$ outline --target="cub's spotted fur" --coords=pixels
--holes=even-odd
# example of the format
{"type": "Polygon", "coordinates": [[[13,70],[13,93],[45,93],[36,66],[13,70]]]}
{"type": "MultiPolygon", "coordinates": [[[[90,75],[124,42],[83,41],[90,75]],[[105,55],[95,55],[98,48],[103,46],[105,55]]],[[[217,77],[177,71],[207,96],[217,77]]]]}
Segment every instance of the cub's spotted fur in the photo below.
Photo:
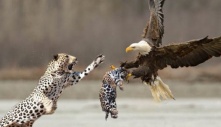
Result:
{"type": "Polygon", "coordinates": [[[112,118],[117,118],[118,113],[116,101],[117,94],[116,89],[116,88],[118,85],[120,89],[123,90],[123,82],[127,77],[129,73],[130,72],[123,68],[115,68],[114,70],[107,72],[106,73],[103,78],[102,84],[99,95],[101,106],[103,111],[107,113],[106,114],[105,119],[107,119],[110,112],[112,118]]]}

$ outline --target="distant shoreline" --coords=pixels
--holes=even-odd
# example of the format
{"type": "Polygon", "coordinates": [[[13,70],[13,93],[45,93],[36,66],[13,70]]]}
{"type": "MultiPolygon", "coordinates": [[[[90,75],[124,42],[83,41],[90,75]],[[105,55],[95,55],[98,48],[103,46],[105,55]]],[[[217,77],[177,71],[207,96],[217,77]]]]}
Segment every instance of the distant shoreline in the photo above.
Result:
{"type": "MultiPolygon", "coordinates": [[[[171,89],[173,94],[174,94],[175,98],[220,98],[221,96],[221,86],[220,82],[215,82],[211,83],[207,82],[188,82],[173,80],[162,80],[167,84],[168,84],[171,89]]],[[[11,81],[7,80],[3,81],[0,80],[0,99],[4,100],[13,99],[17,99],[21,100],[27,97],[37,85],[38,81],[36,80],[28,80],[30,81],[22,80],[15,80],[11,81]]],[[[98,99],[98,94],[100,89],[101,83],[101,81],[97,80],[83,80],[78,84],[68,88],[64,91],[61,97],[61,99],[98,99]]],[[[117,90],[118,97],[116,98],[148,98],[148,99],[152,98],[149,88],[147,85],[143,85],[139,80],[135,82],[130,82],[128,85],[125,81],[124,86],[124,91],[117,90]]]]}

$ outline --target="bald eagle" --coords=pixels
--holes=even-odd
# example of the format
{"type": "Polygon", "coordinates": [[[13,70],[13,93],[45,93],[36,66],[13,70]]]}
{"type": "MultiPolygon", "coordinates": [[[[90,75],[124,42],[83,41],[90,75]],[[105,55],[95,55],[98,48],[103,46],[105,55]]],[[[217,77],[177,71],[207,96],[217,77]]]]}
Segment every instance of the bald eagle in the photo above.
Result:
{"type": "Polygon", "coordinates": [[[136,51],[140,52],[135,61],[121,63],[121,67],[128,69],[133,68],[137,68],[132,71],[131,75],[135,78],[140,78],[145,84],[149,84],[153,96],[155,100],[160,101],[161,96],[164,99],[170,98],[174,99],[174,98],[168,86],[162,81],[158,75],[158,70],[162,70],[168,66],[171,66],[171,68],[186,67],[195,66],[206,61],[214,56],[218,58],[221,54],[221,37],[210,39],[207,37],[201,39],[193,40],[186,42],[164,46],[160,46],[162,43],[162,39],[164,32],[164,27],[163,25],[164,17],[162,9],[165,0],[149,0],[150,19],[144,31],[143,38],[140,42],[131,44],[130,46],[126,48],[126,52],[136,51]]]}

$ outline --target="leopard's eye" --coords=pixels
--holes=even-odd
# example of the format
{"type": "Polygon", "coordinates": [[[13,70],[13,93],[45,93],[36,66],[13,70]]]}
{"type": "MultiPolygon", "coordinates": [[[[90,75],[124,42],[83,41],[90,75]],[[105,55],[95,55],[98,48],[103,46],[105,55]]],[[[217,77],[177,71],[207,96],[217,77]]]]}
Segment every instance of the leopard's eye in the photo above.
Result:
{"type": "Polygon", "coordinates": [[[67,55],[64,57],[68,58],[70,56],[67,55]]]}

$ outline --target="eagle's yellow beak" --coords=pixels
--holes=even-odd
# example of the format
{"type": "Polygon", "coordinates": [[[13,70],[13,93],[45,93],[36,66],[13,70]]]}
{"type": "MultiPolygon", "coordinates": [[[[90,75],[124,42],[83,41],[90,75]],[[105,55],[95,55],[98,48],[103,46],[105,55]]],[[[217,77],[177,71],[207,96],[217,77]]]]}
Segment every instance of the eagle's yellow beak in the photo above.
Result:
{"type": "Polygon", "coordinates": [[[126,48],[126,53],[131,52],[129,51],[133,51],[133,48],[129,47],[126,48]]]}

